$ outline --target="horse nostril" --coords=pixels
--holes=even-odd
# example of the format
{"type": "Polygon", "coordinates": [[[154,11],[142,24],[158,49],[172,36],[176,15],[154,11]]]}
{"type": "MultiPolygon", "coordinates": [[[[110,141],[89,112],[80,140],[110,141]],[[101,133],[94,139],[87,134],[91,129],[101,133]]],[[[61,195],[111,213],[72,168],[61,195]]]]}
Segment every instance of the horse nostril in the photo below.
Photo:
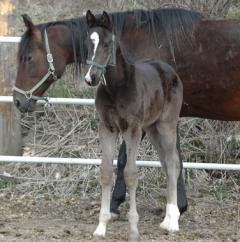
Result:
{"type": "Polygon", "coordinates": [[[20,102],[17,98],[16,100],[15,98],[14,103],[16,107],[20,107],[20,102]]]}

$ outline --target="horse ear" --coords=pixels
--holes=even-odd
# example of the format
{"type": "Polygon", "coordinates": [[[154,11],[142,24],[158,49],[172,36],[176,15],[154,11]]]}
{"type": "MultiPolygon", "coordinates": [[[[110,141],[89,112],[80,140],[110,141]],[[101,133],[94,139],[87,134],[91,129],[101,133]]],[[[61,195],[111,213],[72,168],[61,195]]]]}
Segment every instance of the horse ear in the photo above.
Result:
{"type": "Polygon", "coordinates": [[[35,25],[33,23],[31,19],[27,14],[23,14],[22,16],[23,20],[24,23],[27,28],[32,31],[35,29],[35,25]]]}
{"type": "Polygon", "coordinates": [[[23,14],[22,17],[25,25],[30,32],[31,36],[32,35],[36,42],[42,43],[41,42],[41,33],[39,29],[35,26],[31,19],[27,14],[23,14]]]}
{"type": "Polygon", "coordinates": [[[112,26],[110,18],[107,12],[103,11],[102,15],[100,20],[102,25],[111,30],[112,28],[112,26]]]}
{"type": "Polygon", "coordinates": [[[95,26],[94,25],[96,22],[96,18],[95,17],[89,9],[86,14],[86,18],[87,24],[89,27],[95,26]]]}

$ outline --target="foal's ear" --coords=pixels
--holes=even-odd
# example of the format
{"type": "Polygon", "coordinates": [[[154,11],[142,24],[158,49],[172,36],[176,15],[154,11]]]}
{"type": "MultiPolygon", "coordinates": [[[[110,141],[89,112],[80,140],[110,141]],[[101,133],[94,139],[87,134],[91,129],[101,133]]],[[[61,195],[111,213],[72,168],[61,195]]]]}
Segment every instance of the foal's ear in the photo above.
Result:
{"type": "Polygon", "coordinates": [[[112,29],[112,26],[110,18],[107,12],[103,11],[100,21],[101,21],[101,24],[110,30],[112,29]]]}
{"type": "Polygon", "coordinates": [[[89,27],[93,27],[96,22],[96,18],[95,17],[89,9],[86,14],[86,20],[87,24],[89,27]]]}

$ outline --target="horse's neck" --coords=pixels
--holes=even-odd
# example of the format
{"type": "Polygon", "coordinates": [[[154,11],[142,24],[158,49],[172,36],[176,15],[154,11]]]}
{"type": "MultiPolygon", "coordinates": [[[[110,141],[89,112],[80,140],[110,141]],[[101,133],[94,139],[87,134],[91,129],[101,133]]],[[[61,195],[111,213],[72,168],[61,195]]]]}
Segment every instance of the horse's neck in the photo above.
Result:
{"type": "Polygon", "coordinates": [[[74,25],[70,28],[71,27],[67,26],[69,30],[70,34],[69,38],[68,43],[69,59],[68,64],[80,62],[82,61],[81,54],[81,42],[80,37],[81,33],[81,29],[79,27],[78,29],[76,25],[74,25]]]}
{"type": "Polygon", "coordinates": [[[80,28],[80,20],[81,22],[84,20],[73,19],[71,20],[67,20],[58,24],[49,27],[51,28],[55,28],[55,30],[59,33],[55,34],[54,41],[58,43],[61,48],[66,52],[68,57],[67,60],[67,64],[85,62],[86,54],[85,56],[84,49],[84,40],[86,36],[86,31],[85,27],[80,28]],[[59,36],[61,38],[59,38],[55,36],[59,36]]]}

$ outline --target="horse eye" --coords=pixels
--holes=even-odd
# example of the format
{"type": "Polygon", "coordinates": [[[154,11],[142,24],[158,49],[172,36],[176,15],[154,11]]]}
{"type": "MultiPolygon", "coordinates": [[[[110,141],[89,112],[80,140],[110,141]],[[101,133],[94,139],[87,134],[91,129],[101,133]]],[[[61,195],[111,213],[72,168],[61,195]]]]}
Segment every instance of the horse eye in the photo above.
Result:
{"type": "Polygon", "coordinates": [[[27,61],[31,61],[32,60],[32,56],[28,56],[27,61]]]}

